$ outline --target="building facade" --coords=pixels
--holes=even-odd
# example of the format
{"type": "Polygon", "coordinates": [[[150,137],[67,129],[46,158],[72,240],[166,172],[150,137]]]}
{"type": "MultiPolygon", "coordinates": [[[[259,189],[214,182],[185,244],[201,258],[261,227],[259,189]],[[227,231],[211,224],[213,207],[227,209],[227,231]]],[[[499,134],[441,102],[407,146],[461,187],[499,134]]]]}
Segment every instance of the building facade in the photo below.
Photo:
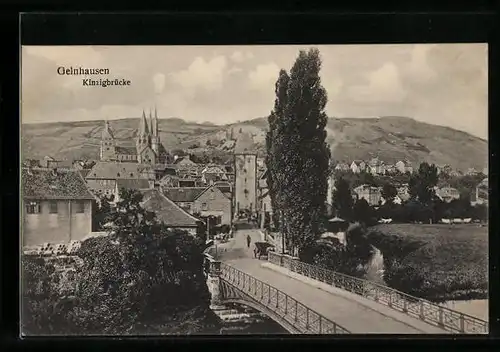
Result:
{"type": "Polygon", "coordinates": [[[38,246],[48,243],[58,244],[81,240],[90,234],[92,230],[92,204],[95,199],[78,171],[66,169],[48,169],[44,168],[30,169],[23,168],[21,172],[22,194],[22,246],[38,246]]]}

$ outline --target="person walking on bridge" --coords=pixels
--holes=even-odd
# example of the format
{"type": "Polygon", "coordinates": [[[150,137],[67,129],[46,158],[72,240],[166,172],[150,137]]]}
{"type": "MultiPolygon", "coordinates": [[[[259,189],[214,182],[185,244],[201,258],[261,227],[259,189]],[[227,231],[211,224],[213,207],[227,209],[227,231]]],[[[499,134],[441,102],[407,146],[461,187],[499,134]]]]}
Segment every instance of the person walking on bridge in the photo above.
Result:
{"type": "Polygon", "coordinates": [[[247,246],[249,249],[251,242],[251,236],[249,235],[247,235],[247,246]]]}

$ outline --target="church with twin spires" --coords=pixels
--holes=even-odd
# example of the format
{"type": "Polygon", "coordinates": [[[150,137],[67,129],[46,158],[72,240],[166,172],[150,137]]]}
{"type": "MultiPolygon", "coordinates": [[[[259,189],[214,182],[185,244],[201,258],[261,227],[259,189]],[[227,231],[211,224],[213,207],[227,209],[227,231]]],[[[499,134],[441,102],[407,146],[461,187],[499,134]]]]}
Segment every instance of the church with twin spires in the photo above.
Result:
{"type": "Polygon", "coordinates": [[[101,135],[100,152],[100,161],[128,162],[135,162],[143,164],[162,164],[166,163],[168,155],[163,145],[161,144],[158,127],[158,118],[156,108],[153,118],[151,110],[149,116],[149,126],[144,110],[140,119],[135,142],[135,147],[118,146],[112,130],[108,121],[105,121],[105,125],[101,135]]]}

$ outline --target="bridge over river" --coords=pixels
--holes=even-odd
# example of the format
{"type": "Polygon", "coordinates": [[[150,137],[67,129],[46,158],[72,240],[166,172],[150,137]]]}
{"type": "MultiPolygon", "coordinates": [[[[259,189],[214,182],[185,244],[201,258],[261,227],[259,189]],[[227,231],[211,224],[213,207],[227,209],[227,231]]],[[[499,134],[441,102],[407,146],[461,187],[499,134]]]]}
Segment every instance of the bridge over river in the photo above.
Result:
{"type": "Polygon", "coordinates": [[[235,237],[228,242],[218,245],[216,258],[209,256],[210,266],[208,281],[214,305],[233,304],[242,304],[253,308],[265,314],[292,334],[338,334],[361,333],[390,334],[449,334],[456,333],[483,334],[488,332],[488,324],[480,319],[413,297],[387,287],[320,268],[301,262],[289,256],[271,252],[267,261],[253,258],[253,246],[247,247],[246,239],[249,234],[252,239],[252,243],[262,241],[262,233],[255,229],[236,230],[235,237]]]}

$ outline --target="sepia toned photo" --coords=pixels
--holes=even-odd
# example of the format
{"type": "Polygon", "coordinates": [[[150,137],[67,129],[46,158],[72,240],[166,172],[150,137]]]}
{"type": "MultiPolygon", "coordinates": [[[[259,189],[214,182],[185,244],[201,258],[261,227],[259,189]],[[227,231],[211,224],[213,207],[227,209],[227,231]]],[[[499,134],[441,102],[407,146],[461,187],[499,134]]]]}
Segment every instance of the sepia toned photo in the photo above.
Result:
{"type": "Polygon", "coordinates": [[[202,46],[21,46],[21,283],[21,336],[235,335],[270,334],[488,334],[488,45],[482,44],[308,45],[202,46]]]}

